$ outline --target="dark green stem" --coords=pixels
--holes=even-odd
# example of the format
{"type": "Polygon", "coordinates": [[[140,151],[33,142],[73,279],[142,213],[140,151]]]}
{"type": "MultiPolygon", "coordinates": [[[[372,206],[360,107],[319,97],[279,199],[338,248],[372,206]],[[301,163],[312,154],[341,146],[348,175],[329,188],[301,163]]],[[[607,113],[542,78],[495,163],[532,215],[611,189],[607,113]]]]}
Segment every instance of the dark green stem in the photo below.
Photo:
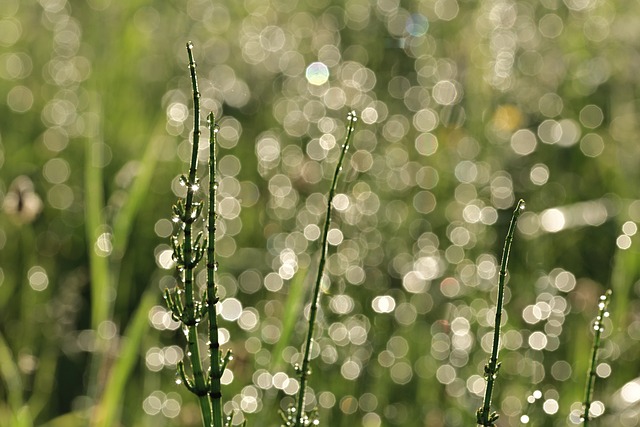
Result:
{"type": "Polygon", "coordinates": [[[590,368],[586,380],[584,400],[583,425],[588,426],[590,421],[589,412],[591,406],[596,376],[596,370],[598,359],[598,353],[601,343],[601,336],[604,329],[603,324],[604,318],[609,316],[607,309],[612,292],[609,288],[600,298],[598,306],[599,308],[598,314],[594,323],[593,327],[595,334],[591,352],[590,368]]]}
{"type": "Polygon", "coordinates": [[[192,392],[198,396],[200,406],[203,418],[203,424],[207,427],[211,426],[211,405],[208,394],[208,388],[201,363],[197,327],[201,316],[198,308],[196,308],[194,293],[194,272],[199,256],[199,247],[194,248],[193,235],[193,224],[198,217],[199,208],[193,204],[194,194],[198,187],[196,174],[200,133],[200,94],[198,88],[196,72],[196,66],[193,56],[193,46],[190,41],[187,45],[194,103],[194,121],[192,154],[187,187],[187,193],[183,218],[184,224],[183,259],[183,280],[185,295],[185,302],[183,322],[187,329],[188,355],[194,379],[192,392]]]}
{"type": "Polygon", "coordinates": [[[216,178],[216,167],[217,163],[216,154],[218,128],[213,113],[209,113],[207,124],[209,131],[209,190],[208,213],[208,236],[207,259],[207,306],[209,325],[209,351],[210,361],[209,384],[210,388],[209,393],[213,414],[213,426],[222,427],[224,423],[221,400],[222,395],[220,379],[222,375],[220,347],[218,336],[218,330],[216,304],[218,300],[215,282],[215,273],[217,269],[217,264],[215,256],[216,212],[217,183],[216,178]]]}
{"type": "Polygon", "coordinates": [[[357,118],[355,112],[353,111],[348,114],[348,118],[347,132],[340,156],[335,171],[327,202],[327,210],[321,242],[321,252],[317,275],[312,297],[308,325],[308,333],[305,346],[302,365],[300,368],[300,387],[297,398],[296,419],[295,427],[301,427],[304,425],[305,415],[304,411],[307,380],[310,373],[309,367],[311,358],[312,343],[320,297],[321,284],[324,272],[328,250],[328,234],[331,222],[332,204],[336,191],[338,178],[341,171],[347,150],[348,150],[351,138],[357,118]]]}
{"type": "Polygon", "coordinates": [[[518,202],[512,215],[505,241],[503,250],[499,275],[497,303],[495,317],[493,343],[491,356],[485,368],[484,376],[487,382],[484,398],[483,405],[477,412],[477,424],[484,426],[493,426],[498,417],[497,413],[490,413],[491,402],[495,382],[500,365],[498,361],[500,338],[500,332],[504,298],[505,281],[507,274],[507,268],[510,251],[518,218],[525,207],[525,202],[521,199],[518,202]]]}

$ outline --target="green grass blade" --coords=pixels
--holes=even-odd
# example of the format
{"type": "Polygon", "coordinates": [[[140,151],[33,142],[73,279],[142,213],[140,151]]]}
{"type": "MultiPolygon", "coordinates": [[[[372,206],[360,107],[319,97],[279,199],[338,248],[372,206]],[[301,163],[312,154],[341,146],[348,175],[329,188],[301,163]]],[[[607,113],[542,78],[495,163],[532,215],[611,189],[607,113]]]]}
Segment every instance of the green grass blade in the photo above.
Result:
{"type": "MultiPolygon", "coordinates": [[[[90,267],[91,305],[91,327],[97,331],[100,323],[108,319],[110,302],[109,288],[110,284],[110,272],[108,258],[95,250],[101,234],[105,231],[105,222],[103,214],[105,203],[103,184],[103,151],[104,143],[99,136],[94,139],[87,139],[85,143],[85,220],[87,245],[90,267]]],[[[101,135],[101,131],[97,129],[90,134],[101,135]]],[[[98,123],[92,125],[99,127],[98,123]]],[[[94,100],[95,105],[99,102],[94,100]]]]}
{"type": "Polygon", "coordinates": [[[11,411],[14,415],[18,413],[23,406],[23,396],[24,390],[21,375],[18,367],[12,355],[11,349],[8,346],[3,336],[0,333],[0,375],[6,386],[7,400],[8,405],[11,411]]]}
{"type": "Polygon", "coordinates": [[[300,313],[303,305],[303,299],[305,292],[305,279],[308,268],[300,268],[296,273],[289,285],[289,291],[284,306],[284,310],[282,320],[282,331],[279,339],[272,352],[272,370],[276,372],[282,369],[284,363],[283,354],[284,348],[291,343],[291,339],[300,313]]]}
{"type": "Polygon", "coordinates": [[[152,137],[150,142],[147,146],[139,166],[138,173],[122,206],[117,213],[113,222],[113,244],[114,242],[113,254],[115,259],[121,259],[125,252],[129,239],[134,221],[145,199],[148,195],[159,156],[163,145],[161,139],[152,137]]]}
{"type": "Polygon", "coordinates": [[[119,409],[124,399],[124,388],[136,363],[140,358],[140,344],[145,332],[149,327],[147,319],[149,311],[157,301],[157,292],[154,288],[144,293],[140,302],[122,338],[124,344],[112,368],[109,379],[106,385],[100,402],[95,412],[94,427],[109,427],[117,425],[119,409]]]}

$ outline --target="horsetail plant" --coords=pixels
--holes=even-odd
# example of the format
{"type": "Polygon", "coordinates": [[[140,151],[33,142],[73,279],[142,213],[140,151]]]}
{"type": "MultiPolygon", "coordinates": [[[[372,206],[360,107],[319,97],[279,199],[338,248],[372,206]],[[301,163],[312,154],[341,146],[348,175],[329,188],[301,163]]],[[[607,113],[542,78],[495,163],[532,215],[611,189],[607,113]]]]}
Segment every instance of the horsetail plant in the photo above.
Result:
{"type": "Polygon", "coordinates": [[[194,225],[200,218],[203,208],[203,202],[195,200],[195,195],[201,186],[197,177],[197,168],[200,133],[200,95],[197,82],[196,65],[193,56],[193,46],[190,41],[187,46],[194,104],[193,143],[189,174],[180,176],[180,182],[187,190],[186,199],[180,199],[173,207],[173,220],[180,225],[179,230],[172,238],[173,256],[181,283],[176,290],[165,290],[165,300],[175,320],[181,322],[187,339],[187,356],[191,370],[192,378],[188,377],[183,360],[178,363],[179,383],[183,383],[189,391],[197,396],[201,411],[204,427],[223,427],[231,425],[231,415],[224,415],[222,411],[221,396],[221,376],[231,358],[230,352],[221,357],[218,333],[216,304],[218,300],[215,282],[215,272],[218,266],[215,259],[216,203],[217,186],[216,175],[216,151],[218,127],[212,112],[208,116],[207,124],[209,132],[209,179],[207,239],[201,230],[194,239],[194,225]],[[208,356],[210,363],[208,376],[203,370],[198,339],[198,327],[203,321],[208,322],[208,356]],[[204,257],[206,249],[207,286],[203,298],[197,297],[194,287],[194,271],[204,257]]]}
{"type": "Polygon", "coordinates": [[[582,420],[584,426],[588,426],[590,419],[590,411],[595,383],[596,375],[596,370],[598,359],[598,354],[601,344],[601,336],[604,329],[603,322],[606,317],[609,317],[609,313],[607,310],[612,292],[609,288],[604,294],[600,296],[598,307],[599,311],[595,321],[593,327],[595,333],[591,352],[590,365],[586,380],[582,420]]]}
{"type": "Polygon", "coordinates": [[[500,366],[498,358],[500,339],[500,332],[504,299],[505,282],[507,273],[507,266],[512,243],[518,218],[525,208],[525,201],[520,198],[513,212],[505,240],[502,256],[499,274],[498,292],[494,328],[492,351],[490,358],[484,369],[484,375],[486,382],[486,386],[483,404],[477,411],[476,416],[478,425],[485,426],[494,426],[499,416],[495,411],[491,412],[491,403],[494,386],[500,366]]]}
{"type": "Polygon", "coordinates": [[[307,335],[304,347],[302,365],[295,363],[295,369],[300,379],[299,388],[295,403],[289,406],[286,413],[281,414],[286,427],[298,427],[318,425],[317,413],[315,409],[309,412],[305,411],[306,391],[308,378],[311,373],[310,364],[316,320],[321,294],[321,288],[328,251],[328,235],[331,222],[333,200],[336,193],[338,179],[349,147],[357,119],[356,111],[350,111],[347,116],[347,124],[346,135],[334,174],[327,201],[327,208],[321,243],[321,250],[317,274],[311,300],[307,330],[307,335]]]}

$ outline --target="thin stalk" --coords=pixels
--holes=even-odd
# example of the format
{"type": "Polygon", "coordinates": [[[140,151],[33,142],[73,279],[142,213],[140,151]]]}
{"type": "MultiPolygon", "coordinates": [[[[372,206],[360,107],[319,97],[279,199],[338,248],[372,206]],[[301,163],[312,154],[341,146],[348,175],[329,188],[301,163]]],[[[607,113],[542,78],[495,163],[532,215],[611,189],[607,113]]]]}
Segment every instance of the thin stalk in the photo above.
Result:
{"type": "Polygon", "coordinates": [[[180,289],[173,294],[169,291],[165,291],[165,299],[175,318],[182,322],[187,340],[187,355],[191,368],[193,379],[187,378],[183,361],[178,364],[178,372],[187,389],[197,396],[201,410],[204,427],[212,427],[212,412],[207,379],[203,371],[198,338],[198,328],[202,315],[202,304],[200,300],[196,300],[194,285],[194,272],[197,265],[202,259],[206,242],[202,242],[202,232],[193,238],[193,225],[198,219],[202,210],[202,203],[193,201],[195,193],[200,187],[196,176],[200,133],[200,94],[198,88],[196,72],[196,66],[193,56],[193,46],[190,41],[187,46],[194,104],[194,124],[192,153],[188,178],[182,175],[181,182],[187,189],[186,199],[179,201],[173,208],[175,220],[182,225],[182,243],[179,236],[174,236],[172,241],[177,268],[180,274],[184,293],[184,298],[180,289]]]}
{"type": "Polygon", "coordinates": [[[596,370],[598,359],[598,353],[601,343],[601,336],[604,329],[603,322],[605,317],[609,317],[609,313],[607,310],[612,292],[610,288],[601,297],[598,305],[599,311],[593,326],[595,333],[591,354],[590,368],[586,380],[584,400],[584,410],[582,418],[584,426],[588,426],[590,419],[589,413],[592,401],[596,377],[596,370]]]}
{"type": "Polygon", "coordinates": [[[508,261],[512,243],[518,218],[526,206],[524,202],[521,198],[518,202],[513,212],[505,240],[502,256],[499,274],[498,293],[494,327],[494,331],[492,353],[488,363],[485,365],[484,374],[487,383],[482,407],[477,410],[477,424],[484,426],[493,426],[498,417],[496,412],[491,413],[490,410],[493,391],[495,382],[500,365],[498,361],[501,322],[504,300],[504,292],[508,261]]]}
{"type": "Polygon", "coordinates": [[[296,419],[295,426],[300,427],[304,425],[307,418],[304,412],[307,382],[310,371],[309,367],[311,358],[312,343],[320,297],[321,284],[324,273],[328,250],[328,234],[331,222],[332,204],[336,191],[338,178],[347,152],[357,119],[355,111],[351,111],[348,115],[347,132],[340,156],[335,171],[327,202],[327,210],[321,242],[321,252],[317,275],[312,297],[308,325],[308,333],[305,346],[302,365],[300,368],[300,386],[297,398],[296,419]]]}
{"type": "Polygon", "coordinates": [[[196,243],[195,249],[192,241],[193,224],[199,216],[199,208],[193,205],[194,193],[199,187],[196,176],[200,135],[200,94],[198,86],[195,61],[193,55],[193,43],[187,42],[187,49],[189,60],[189,68],[191,77],[194,107],[193,136],[193,144],[185,206],[186,218],[184,234],[184,258],[186,262],[184,270],[185,302],[186,325],[188,329],[187,335],[189,352],[188,354],[194,379],[194,392],[198,397],[205,427],[211,425],[211,403],[206,393],[207,385],[201,362],[197,328],[201,316],[194,303],[194,271],[198,261],[199,255],[192,252],[197,252],[202,248],[196,243]]]}
{"type": "Polygon", "coordinates": [[[207,259],[207,306],[209,326],[209,352],[210,360],[209,383],[209,395],[212,406],[213,416],[213,426],[218,427],[224,427],[221,399],[222,395],[220,379],[222,375],[220,349],[220,344],[218,338],[218,332],[216,304],[218,300],[215,282],[215,274],[217,267],[215,248],[216,220],[217,216],[216,209],[216,201],[218,184],[216,178],[217,161],[216,152],[218,128],[213,113],[209,113],[207,121],[209,132],[209,190],[208,213],[208,236],[207,259]]]}

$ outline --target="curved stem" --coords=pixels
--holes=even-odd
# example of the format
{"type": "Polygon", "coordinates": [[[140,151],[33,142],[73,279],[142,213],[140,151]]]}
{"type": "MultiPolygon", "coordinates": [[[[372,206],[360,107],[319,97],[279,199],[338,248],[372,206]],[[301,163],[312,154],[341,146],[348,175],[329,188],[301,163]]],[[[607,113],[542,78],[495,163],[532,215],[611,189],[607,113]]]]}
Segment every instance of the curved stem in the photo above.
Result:
{"type": "Polygon", "coordinates": [[[499,275],[497,303],[495,317],[493,343],[491,356],[485,368],[485,378],[487,382],[484,398],[483,405],[478,411],[477,418],[477,423],[483,426],[492,426],[497,418],[497,414],[491,414],[490,409],[495,380],[499,369],[498,357],[499,349],[501,323],[504,300],[504,295],[505,281],[507,274],[507,266],[513,239],[518,218],[525,207],[525,202],[521,199],[518,202],[512,215],[505,241],[503,250],[499,275]]]}
{"type": "Polygon", "coordinates": [[[304,425],[304,420],[305,416],[304,411],[307,379],[310,373],[309,368],[311,357],[312,343],[320,297],[321,284],[327,257],[328,249],[328,234],[331,222],[332,204],[335,194],[339,175],[342,170],[342,166],[346,155],[357,118],[354,111],[348,114],[348,118],[347,132],[340,156],[335,171],[327,202],[327,211],[323,231],[321,243],[321,252],[317,275],[313,292],[308,323],[308,333],[305,346],[303,360],[300,370],[300,387],[297,398],[296,419],[295,427],[300,427],[304,425]]]}

